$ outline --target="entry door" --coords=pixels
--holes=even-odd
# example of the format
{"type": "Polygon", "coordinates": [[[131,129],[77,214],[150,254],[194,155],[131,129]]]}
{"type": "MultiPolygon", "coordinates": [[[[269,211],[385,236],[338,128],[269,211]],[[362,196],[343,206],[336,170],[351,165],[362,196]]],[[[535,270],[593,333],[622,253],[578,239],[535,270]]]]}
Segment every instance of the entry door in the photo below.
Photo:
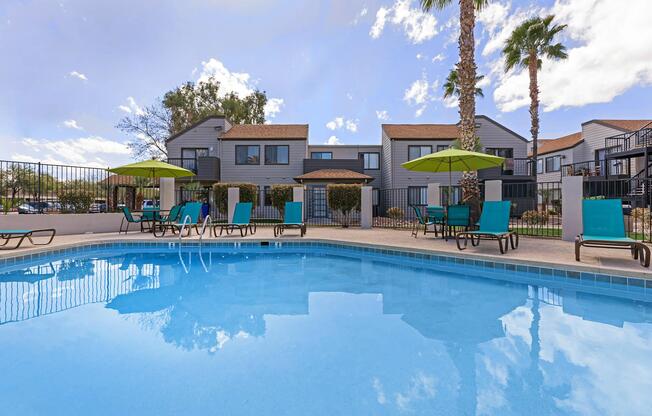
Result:
{"type": "Polygon", "coordinates": [[[311,197],[312,217],[317,218],[323,218],[327,217],[328,212],[327,208],[326,187],[324,186],[317,186],[312,188],[311,197]]]}

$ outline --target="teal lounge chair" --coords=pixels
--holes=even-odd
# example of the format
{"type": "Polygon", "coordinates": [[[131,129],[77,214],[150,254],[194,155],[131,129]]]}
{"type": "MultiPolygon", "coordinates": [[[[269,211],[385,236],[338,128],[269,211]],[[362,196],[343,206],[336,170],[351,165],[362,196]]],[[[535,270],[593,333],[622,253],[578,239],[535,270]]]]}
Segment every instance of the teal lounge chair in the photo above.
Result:
{"type": "Polygon", "coordinates": [[[177,223],[174,225],[179,231],[181,234],[184,223],[188,230],[188,232],[186,236],[190,236],[192,228],[194,228],[197,234],[200,234],[198,226],[199,226],[202,203],[200,202],[189,202],[184,205],[182,209],[177,223]]]}
{"type": "Polygon", "coordinates": [[[465,232],[469,229],[470,225],[470,205],[451,205],[447,207],[446,218],[446,231],[444,234],[447,241],[448,237],[453,235],[453,232],[456,227],[463,228],[465,232]]]}
{"type": "Polygon", "coordinates": [[[182,205],[174,205],[170,210],[167,215],[162,216],[154,223],[153,228],[153,233],[155,237],[160,237],[164,236],[167,230],[171,230],[174,234],[177,228],[176,224],[181,221],[179,219],[182,209],[182,205]],[[160,234],[157,234],[157,231],[160,231],[160,234]]]}
{"type": "Polygon", "coordinates": [[[299,229],[302,238],[306,232],[306,226],[303,220],[302,202],[286,202],[284,212],[284,220],[282,224],[277,224],[274,228],[274,236],[276,237],[282,235],[286,229],[299,229]]]}
{"type": "MultiPolygon", "coordinates": [[[[417,222],[413,224],[411,235],[416,238],[418,235],[420,227],[423,226],[423,234],[425,235],[429,232],[427,227],[431,226],[435,226],[436,223],[429,216],[425,218],[423,216],[421,210],[418,206],[411,206],[414,210],[415,215],[417,219],[417,222]]],[[[435,227],[435,230],[430,232],[434,232],[437,236],[437,231],[435,227]]]]}
{"type": "Polygon", "coordinates": [[[475,231],[464,231],[456,234],[456,242],[459,250],[464,250],[467,246],[467,240],[471,240],[473,246],[479,245],[480,240],[496,240],[498,241],[501,254],[504,254],[508,249],[508,244],[514,249],[518,248],[519,239],[517,233],[509,230],[509,222],[511,205],[511,201],[485,201],[483,207],[479,223],[479,229],[475,231]]]}
{"type": "Polygon", "coordinates": [[[26,238],[32,245],[47,245],[51,243],[55,237],[56,231],[55,229],[40,229],[38,230],[0,230],[0,250],[11,250],[19,248],[26,238]],[[39,234],[44,233],[48,239],[48,241],[44,243],[36,243],[33,239],[35,233],[39,234]],[[12,240],[19,240],[14,246],[8,246],[8,243],[12,240]]]}
{"type": "Polygon", "coordinates": [[[255,234],[256,230],[256,225],[251,223],[252,202],[238,202],[235,207],[233,222],[228,224],[215,224],[213,227],[213,234],[216,238],[218,225],[220,229],[219,233],[220,237],[225,230],[228,236],[235,230],[239,230],[242,237],[245,237],[248,233],[255,234]]]}
{"type": "Polygon", "coordinates": [[[634,259],[639,259],[642,266],[649,267],[650,263],[650,251],[649,247],[626,236],[622,204],[621,199],[607,199],[603,200],[583,200],[582,213],[583,233],[577,236],[575,243],[575,255],[576,261],[580,261],[580,250],[582,246],[589,247],[620,249],[629,249],[634,259]]]}
{"type": "Polygon", "coordinates": [[[141,232],[145,231],[144,224],[148,224],[148,229],[151,220],[149,218],[145,218],[141,216],[138,217],[133,215],[128,207],[122,207],[123,217],[120,224],[119,233],[125,232],[127,234],[130,224],[139,224],[141,232]],[[124,227],[126,221],[126,227],[122,228],[124,227]]]}

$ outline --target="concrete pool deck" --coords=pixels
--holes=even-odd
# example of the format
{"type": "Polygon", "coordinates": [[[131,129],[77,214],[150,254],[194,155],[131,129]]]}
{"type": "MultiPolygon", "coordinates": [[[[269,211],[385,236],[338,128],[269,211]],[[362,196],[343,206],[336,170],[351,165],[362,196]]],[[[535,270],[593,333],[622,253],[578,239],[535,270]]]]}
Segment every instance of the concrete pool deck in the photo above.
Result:
{"type": "MultiPolygon", "coordinates": [[[[637,261],[632,259],[628,250],[612,250],[592,248],[582,248],[582,262],[576,262],[574,256],[574,243],[553,239],[521,237],[519,248],[500,255],[496,241],[484,241],[477,247],[470,247],[462,252],[457,249],[454,238],[447,242],[431,233],[426,236],[421,234],[416,238],[412,237],[409,230],[344,228],[326,227],[309,227],[306,235],[302,240],[295,230],[287,231],[287,235],[274,239],[272,227],[259,227],[255,235],[243,238],[239,236],[206,237],[205,241],[240,241],[244,240],[297,241],[318,241],[339,242],[393,249],[401,249],[450,255],[458,257],[466,257],[553,268],[570,268],[588,272],[621,275],[652,279],[652,269],[643,268],[637,261]]],[[[70,235],[57,236],[50,246],[30,246],[28,242],[18,250],[0,251],[0,258],[27,255],[55,249],[72,247],[101,242],[138,241],[177,242],[179,237],[170,235],[158,239],[148,233],[133,232],[128,235],[113,233],[70,235]]],[[[199,239],[194,235],[182,241],[194,241],[199,239]]]]}

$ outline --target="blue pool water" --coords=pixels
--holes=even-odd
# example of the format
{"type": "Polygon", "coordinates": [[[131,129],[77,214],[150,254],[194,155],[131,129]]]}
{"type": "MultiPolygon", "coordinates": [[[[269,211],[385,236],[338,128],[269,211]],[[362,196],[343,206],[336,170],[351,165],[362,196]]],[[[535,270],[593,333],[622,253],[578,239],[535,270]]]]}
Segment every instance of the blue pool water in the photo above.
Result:
{"type": "Polygon", "coordinates": [[[212,248],[179,253],[172,248],[115,248],[42,258],[0,270],[0,415],[313,415],[650,415],[652,406],[652,306],[644,292],[575,286],[562,281],[535,279],[528,275],[486,270],[465,265],[440,265],[404,258],[317,247],[212,248]]]}

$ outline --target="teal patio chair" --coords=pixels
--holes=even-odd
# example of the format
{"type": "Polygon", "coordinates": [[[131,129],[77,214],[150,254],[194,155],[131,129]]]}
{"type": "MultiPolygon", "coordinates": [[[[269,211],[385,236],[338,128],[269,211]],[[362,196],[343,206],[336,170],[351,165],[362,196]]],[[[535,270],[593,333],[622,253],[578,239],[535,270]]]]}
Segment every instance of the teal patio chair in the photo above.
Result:
{"type": "Polygon", "coordinates": [[[179,221],[182,209],[182,205],[174,205],[170,210],[167,215],[163,215],[158,218],[154,223],[153,228],[153,233],[155,237],[160,237],[164,236],[167,230],[169,230],[176,234],[176,225],[179,221]],[[157,234],[157,231],[160,231],[160,234],[157,234]]]}
{"type": "Polygon", "coordinates": [[[518,248],[519,239],[517,233],[509,230],[509,224],[511,205],[511,201],[484,201],[479,223],[479,229],[475,231],[463,231],[456,234],[456,243],[459,250],[464,250],[467,246],[467,240],[471,240],[472,246],[477,246],[481,240],[496,240],[498,241],[501,254],[504,254],[508,249],[509,244],[513,250],[518,248]]]}
{"type": "Polygon", "coordinates": [[[149,228],[149,222],[150,220],[141,216],[134,216],[128,207],[121,207],[123,214],[123,218],[122,218],[119,230],[119,234],[123,232],[127,234],[130,224],[140,224],[140,231],[144,233],[145,229],[144,224],[147,223],[149,228]],[[123,227],[126,222],[126,225],[123,229],[123,227]]]}
{"type": "MultiPolygon", "coordinates": [[[[424,231],[423,232],[425,236],[428,232],[428,226],[435,225],[434,221],[431,220],[429,216],[425,218],[422,214],[421,209],[417,206],[412,206],[416,217],[418,222],[413,223],[412,232],[411,230],[411,235],[416,238],[418,235],[420,226],[423,226],[424,231]]],[[[436,227],[434,233],[437,235],[436,227]]]]}
{"type": "Polygon", "coordinates": [[[446,215],[445,208],[442,206],[427,206],[426,210],[429,221],[430,219],[434,224],[433,229],[434,227],[435,236],[437,236],[437,225],[441,226],[442,234],[444,236],[444,230],[446,215]]]}
{"type": "Polygon", "coordinates": [[[465,232],[469,229],[470,225],[470,205],[451,205],[447,207],[446,218],[446,230],[445,237],[447,241],[448,237],[453,235],[453,231],[456,227],[463,228],[465,232]]]}
{"type": "Polygon", "coordinates": [[[274,236],[277,237],[283,234],[286,229],[299,229],[302,238],[306,232],[306,226],[303,220],[303,207],[302,202],[286,202],[284,212],[284,222],[274,226],[274,236]]]}
{"type": "Polygon", "coordinates": [[[251,223],[251,215],[253,206],[252,202],[238,202],[235,207],[233,219],[233,222],[228,224],[215,224],[213,227],[213,234],[216,238],[218,225],[220,229],[219,234],[221,236],[225,230],[228,236],[235,230],[239,230],[242,237],[245,237],[248,233],[255,234],[256,230],[256,225],[251,223]]]}
{"type": "Polygon", "coordinates": [[[580,250],[582,246],[587,247],[591,247],[617,249],[629,249],[634,259],[639,259],[642,266],[649,267],[650,263],[650,251],[649,247],[626,236],[624,218],[621,199],[606,199],[604,200],[582,200],[582,217],[583,233],[577,236],[575,243],[575,255],[576,261],[580,261],[580,250]]]}
{"type": "Polygon", "coordinates": [[[192,228],[194,228],[197,234],[199,235],[199,224],[200,220],[202,203],[200,202],[188,202],[182,207],[178,220],[178,222],[174,225],[179,231],[181,234],[183,231],[184,223],[188,230],[187,236],[191,235],[192,228]]]}
{"type": "Polygon", "coordinates": [[[0,230],[0,250],[11,250],[19,248],[26,238],[32,245],[47,245],[51,243],[55,237],[56,231],[55,229],[39,229],[37,230],[0,230]],[[45,233],[49,241],[43,243],[35,242],[33,238],[35,233],[38,234],[45,233]],[[8,246],[8,243],[12,240],[19,240],[14,246],[8,246]]]}

